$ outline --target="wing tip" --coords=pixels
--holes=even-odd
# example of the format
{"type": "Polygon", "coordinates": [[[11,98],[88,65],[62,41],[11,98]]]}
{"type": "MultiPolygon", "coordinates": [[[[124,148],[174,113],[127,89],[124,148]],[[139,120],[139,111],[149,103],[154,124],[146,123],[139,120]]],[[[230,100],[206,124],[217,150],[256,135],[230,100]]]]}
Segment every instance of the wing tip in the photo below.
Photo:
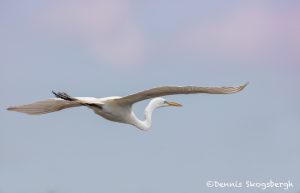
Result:
{"type": "Polygon", "coordinates": [[[225,93],[221,93],[224,94],[230,94],[237,93],[243,90],[249,83],[249,82],[246,83],[239,86],[233,87],[225,87],[226,90],[225,93]]]}
{"type": "Polygon", "coordinates": [[[21,109],[17,106],[11,106],[5,109],[8,111],[12,111],[17,112],[26,113],[28,112],[23,112],[22,109],[21,109]]]}
{"type": "Polygon", "coordinates": [[[9,111],[14,111],[15,109],[15,107],[7,107],[6,110],[9,111]]]}
{"type": "Polygon", "coordinates": [[[245,88],[249,83],[250,82],[246,82],[246,83],[240,86],[239,86],[241,90],[245,88]]]}
{"type": "Polygon", "coordinates": [[[35,115],[44,114],[48,112],[42,112],[34,111],[23,109],[21,108],[23,107],[14,106],[6,108],[7,111],[12,111],[20,113],[22,113],[30,115],[35,115]]]}
{"type": "Polygon", "coordinates": [[[250,82],[246,82],[246,83],[235,88],[235,89],[236,90],[231,93],[236,93],[242,91],[249,83],[250,82]]]}

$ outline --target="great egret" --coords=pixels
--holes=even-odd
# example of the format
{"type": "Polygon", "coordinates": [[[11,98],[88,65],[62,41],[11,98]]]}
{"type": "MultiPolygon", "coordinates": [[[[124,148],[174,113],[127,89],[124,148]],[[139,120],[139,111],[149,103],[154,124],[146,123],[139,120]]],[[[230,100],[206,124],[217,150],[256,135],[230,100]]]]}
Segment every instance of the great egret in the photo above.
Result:
{"type": "Polygon", "coordinates": [[[108,120],[132,125],[144,131],[148,130],[150,128],[152,119],[151,120],[152,113],[156,108],[171,106],[179,107],[183,106],[175,102],[169,102],[159,96],[179,94],[192,94],[197,93],[220,94],[229,94],[238,92],[245,88],[247,84],[236,87],[214,87],[176,86],[166,86],[154,88],[147,90],[123,97],[117,97],[119,96],[101,98],[87,97],[72,97],[65,93],[52,91],[57,98],[52,98],[24,105],[6,108],[7,110],[30,114],[31,115],[36,115],[49,113],[72,107],[85,106],[93,110],[97,114],[108,120]],[[137,102],[148,99],[153,98],[144,110],[145,120],[139,120],[134,113],[132,109],[132,105],[137,102]]]}

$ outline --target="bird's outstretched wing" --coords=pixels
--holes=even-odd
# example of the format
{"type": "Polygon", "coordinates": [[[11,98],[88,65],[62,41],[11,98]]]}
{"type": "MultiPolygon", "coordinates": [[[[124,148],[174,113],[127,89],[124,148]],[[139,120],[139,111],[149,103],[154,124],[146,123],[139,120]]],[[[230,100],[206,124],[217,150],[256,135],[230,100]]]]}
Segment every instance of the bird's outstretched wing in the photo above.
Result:
{"type": "Polygon", "coordinates": [[[18,106],[10,107],[6,110],[13,111],[29,114],[34,115],[44,114],[53,112],[58,111],[63,109],[72,107],[81,106],[81,104],[77,102],[64,100],[63,99],[59,99],[53,98],[55,99],[49,99],[41,101],[36,102],[29,104],[18,106]]]}
{"type": "Polygon", "coordinates": [[[96,98],[92,97],[72,97],[67,94],[63,92],[57,92],[52,91],[52,93],[58,98],[53,98],[41,101],[39,101],[29,104],[17,106],[15,106],[7,108],[7,110],[12,111],[14,111],[28,114],[35,115],[44,114],[58,111],[63,109],[80,106],[85,106],[96,107],[102,109],[103,104],[99,102],[96,98]]]}
{"type": "Polygon", "coordinates": [[[166,86],[154,88],[140,92],[120,98],[121,99],[115,99],[115,101],[120,103],[127,104],[132,104],[136,102],[144,100],[161,96],[179,94],[193,94],[198,93],[219,94],[230,94],[238,92],[242,90],[246,87],[248,83],[245,84],[240,86],[234,87],[206,87],[186,86],[166,86]]]}

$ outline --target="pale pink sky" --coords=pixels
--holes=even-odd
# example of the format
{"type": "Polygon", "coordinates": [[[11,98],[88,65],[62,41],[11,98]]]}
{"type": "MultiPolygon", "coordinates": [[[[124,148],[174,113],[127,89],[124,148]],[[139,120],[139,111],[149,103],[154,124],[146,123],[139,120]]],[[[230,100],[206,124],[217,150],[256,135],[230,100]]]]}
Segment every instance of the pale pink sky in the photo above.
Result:
{"type": "Polygon", "coordinates": [[[101,1],[91,1],[61,2],[57,3],[46,11],[42,17],[42,21],[45,25],[58,33],[73,36],[75,42],[80,38],[84,42],[86,49],[90,50],[91,54],[105,63],[117,65],[127,65],[134,64],[140,61],[144,54],[145,44],[145,39],[141,31],[137,25],[134,18],[131,13],[131,1],[115,0],[105,0],[101,1]]]}
{"type": "MultiPolygon", "coordinates": [[[[297,8],[291,8],[287,9],[278,7],[270,6],[265,2],[249,2],[240,5],[234,6],[217,15],[209,17],[205,20],[201,19],[175,31],[169,36],[173,38],[167,44],[175,45],[172,49],[185,51],[195,53],[195,57],[199,53],[213,57],[215,55],[225,59],[249,57],[258,57],[262,54],[272,54],[273,49],[279,51],[288,58],[299,61],[300,37],[300,29],[299,22],[300,14],[297,8]]],[[[92,56],[108,64],[125,66],[143,63],[145,57],[149,55],[148,48],[157,49],[164,49],[157,46],[143,31],[140,25],[137,21],[138,14],[133,14],[133,2],[129,0],[125,1],[117,0],[105,0],[101,1],[83,1],[56,3],[43,13],[42,20],[47,29],[53,30],[57,33],[73,36],[74,41],[82,40],[92,56]]]]}
{"type": "Polygon", "coordinates": [[[209,19],[202,23],[199,23],[185,30],[182,39],[185,48],[195,52],[206,53],[204,54],[222,56],[225,58],[229,58],[236,57],[241,58],[250,56],[255,57],[259,56],[262,52],[268,54],[275,48],[284,50],[290,52],[290,56],[299,60],[299,56],[300,40],[300,26],[299,22],[300,14],[299,10],[295,9],[275,9],[262,2],[252,2],[239,6],[233,7],[217,17],[209,19]]]}

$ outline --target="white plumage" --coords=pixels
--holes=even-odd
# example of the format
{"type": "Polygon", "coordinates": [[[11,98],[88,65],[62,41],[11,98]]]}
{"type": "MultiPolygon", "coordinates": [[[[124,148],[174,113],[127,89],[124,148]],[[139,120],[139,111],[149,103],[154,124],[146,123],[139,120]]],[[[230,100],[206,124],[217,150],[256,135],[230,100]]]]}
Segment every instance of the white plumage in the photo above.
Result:
{"type": "Polygon", "coordinates": [[[152,118],[151,120],[152,112],[156,109],[162,107],[173,106],[180,107],[180,104],[173,102],[169,102],[160,97],[162,96],[178,94],[193,94],[197,93],[220,94],[230,94],[238,92],[245,88],[247,84],[236,87],[204,87],[186,86],[182,87],[178,86],[167,86],[154,88],[147,90],[123,97],[107,97],[103,98],[85,97],[71,97],[65,93],[59,92],[58,93],[54,92],[52,93],[58,98],[53,98],[24,105],[6,108],[8,109],[6,110],[19,112],[34,115],[44,114],[53,112],[68,108],[81,106],[85,106],[93,110],[97,114],[109,120],[133,125],[142,130],[148,130],[151,126],[152,118]],[[144,112],[145,116],[145,120],[139,120],[132,110],[132,105],[137,102],[148,99],[153,98],[146,107],[144,112]]]}

